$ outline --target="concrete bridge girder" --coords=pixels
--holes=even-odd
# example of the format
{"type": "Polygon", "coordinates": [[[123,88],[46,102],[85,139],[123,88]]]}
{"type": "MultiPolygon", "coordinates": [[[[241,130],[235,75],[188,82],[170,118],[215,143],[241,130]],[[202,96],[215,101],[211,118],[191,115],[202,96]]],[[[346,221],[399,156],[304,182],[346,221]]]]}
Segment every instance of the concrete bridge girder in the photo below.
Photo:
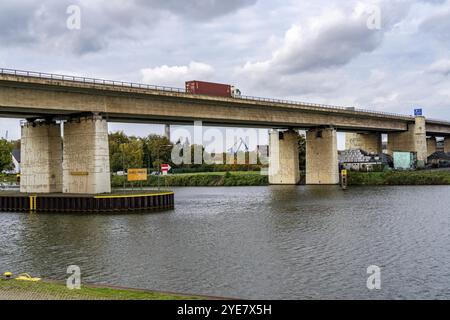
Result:
{"type": "Polygon", "coordinates": [[[378,154],[382,153],[382,134],[377,132],[373,133],[346,133],[345,149],[349,150],[356,149],[360,149],[369,153],[378,154]]]}

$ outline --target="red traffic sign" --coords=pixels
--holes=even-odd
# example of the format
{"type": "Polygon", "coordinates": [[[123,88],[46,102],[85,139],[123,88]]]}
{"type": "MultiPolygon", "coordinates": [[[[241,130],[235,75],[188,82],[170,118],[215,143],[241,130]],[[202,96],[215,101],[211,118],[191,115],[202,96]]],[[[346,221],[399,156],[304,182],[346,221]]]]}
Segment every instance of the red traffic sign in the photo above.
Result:
{"type": "Polygon", "coordinates": [[[171,168],[172,167],[168,164],[162,164],[161,167],[161,171],[164,172],[168,172],[171,168]]]}

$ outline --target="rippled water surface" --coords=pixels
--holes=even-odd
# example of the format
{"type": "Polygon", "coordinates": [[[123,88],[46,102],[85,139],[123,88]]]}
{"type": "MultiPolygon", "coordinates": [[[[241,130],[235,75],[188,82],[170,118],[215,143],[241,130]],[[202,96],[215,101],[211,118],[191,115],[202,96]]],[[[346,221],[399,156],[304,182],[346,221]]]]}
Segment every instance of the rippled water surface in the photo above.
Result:
{"type": "Polygon", "coordinates": [[[48,214],[0,213],[0,271],[27,272],[49,278],[65,279],[67,266],[74,264],[82,268],[83,281],[160,290],[244,298],[288,299],[331,298],[429,298],[450,299],[450,186],[352,188],[344,192],[337,187],[273,187],[212,188],[176,188],[176,210],[162,213],[113,215],[48,214]],[[367,268],[371,264],[382,268],[382,289],[377,291],[369,291],[366,286],[367,268]]]}

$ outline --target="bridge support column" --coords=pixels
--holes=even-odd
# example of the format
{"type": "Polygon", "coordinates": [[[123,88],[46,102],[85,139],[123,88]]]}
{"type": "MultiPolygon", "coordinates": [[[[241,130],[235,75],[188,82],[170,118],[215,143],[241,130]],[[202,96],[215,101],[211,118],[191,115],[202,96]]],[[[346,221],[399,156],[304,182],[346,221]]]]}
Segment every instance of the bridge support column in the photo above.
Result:
{"type": "Polygon", "coordinates": [[[428,157],[433,154],[437,151],[437,144],[436,137],[432,136],[433,137],[427,138],[427,157],[428,157]]]}
{"type": "Polygon", "coordinates": [[[166,124],[164,128],[164,135],[170,142],[170,125],[168,124],[166,124]]]}
{"type": "Polygon", "coordinates": [[[43,122],[31,123],[29,122],[21,127],[21,173],[20,192],[27,193],[60,193],[62,190],[62,142],[60,124],[43,122]]]}
{"type": "Polygon", "coordinates": [[[297,185],[300,181],[299,160],[298,139],[298,133],[293,130],[282,132],[275,130],[271,130],[269,134],[269,183],[274,184],[297,185]]]}
{"type": "Polygon", "coordinates": [[[450,151],[450,137],[445,137],[444,140],[444,152],[449,153],[450,151]]]}
{"type": "Polygon", "coordinates": [[[356,149],[360,149],[366,152],[374,154],[378,154],[382,153],[382,138],[381,133],[346,133],[346,149],[349,150],[356,149]]]}
{"type": "Polygon", "coordinates": [[[325,129],[315,129],[307,131],[306,140],[306,184],[313,184],[317,185],[326,184],[332,185],[333,184],[339,184],[337,137],[336,130],[332,128],[325,129]]]}
{"type": "Polygon", "coordinates": [[[408,131],[402,132],[396,132],[388,134],[388,154],[392,155],[394,151],[413,152],[417,154],[418,167],[422,167],[426,164],[427,160],[427,147],[426,130],[425,117],[420,116],[415,118],[415,123],[409,125],[408,131]]]}
{"type": "Polygon", "coordinates": [[[84,194],[98,194],[111,192],[109,153],[108,132],[107,121],[96,115],[88,117],[83,117],[69,121],[64,126],[63,170],[63,193],[84,194]]]}

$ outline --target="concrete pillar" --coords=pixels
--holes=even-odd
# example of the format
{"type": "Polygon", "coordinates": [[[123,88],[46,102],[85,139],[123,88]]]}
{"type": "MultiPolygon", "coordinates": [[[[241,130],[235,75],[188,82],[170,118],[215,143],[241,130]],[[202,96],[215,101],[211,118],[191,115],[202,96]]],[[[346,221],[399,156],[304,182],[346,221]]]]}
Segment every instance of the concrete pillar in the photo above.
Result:
{"type": "Polygon", "coordinates": [[[306,184],[339,184],[337,137],[336,130],[331,128],[326,129],[315,129],[307,131],[306,140],[306,184]]]}
{"type": "Polygon", "coordinates": [[[360,149],[366,152],[374,154],[378,154],[382,153],[382,137],[381,133],[346,133],[346,149],[349,150],[360,149]]]}
{"type": "Polygon", "coordinates": [[[413,152],[417,154],[418,167],[422,167],[426,164],[427,160],[427,151],[426,130],[425,117],[420,116],[415,118],[415,123],[408,126],[408,131],[402,132],[396,132],[388,134],[388,154],[392,155],[394,151],[413,152]]]}
{"type": "Polygon", "coordinates": [[[449,153],[450,151],[450,137],[445,137],[444,140],[444,152],[449,153]]]}
{"type": "Polygon", "coordinates": [[[60,125],[55,123],[47,123],[26,123],[21,129],[21,173],[20,192],[27,193],[60,193],[62,190],[62,142],[60,125]]]}
{"type": "Polygon", "coordinates": [[[428,157],[433,154],[437,151],[437,144],[436,137],[435,137],[431,136],[433,137],[427,138],[427,157],[428,157]]]}
{"type": "Polygon", "coordinates": [[[170,142],[170,125],[168,124],[166,124],[164,128],[164,135],[170,142]]]}
{"type": "Polygon", "coordinates": [[[269,131],[269,184],[280,184],[293,185],[298,184],[300,180],[299,161],[298,138],[298,133],[292,130],[281,132],[275,130],[269,131]]]}
{"type": "Polygon", "coordinates": [[[98,194],[111,192],[108,133],[107,121],[95,115],[90,117],[84,117],[68,121],[64,126],[63,168],[63,193],[84,194],[98,194]]]}

